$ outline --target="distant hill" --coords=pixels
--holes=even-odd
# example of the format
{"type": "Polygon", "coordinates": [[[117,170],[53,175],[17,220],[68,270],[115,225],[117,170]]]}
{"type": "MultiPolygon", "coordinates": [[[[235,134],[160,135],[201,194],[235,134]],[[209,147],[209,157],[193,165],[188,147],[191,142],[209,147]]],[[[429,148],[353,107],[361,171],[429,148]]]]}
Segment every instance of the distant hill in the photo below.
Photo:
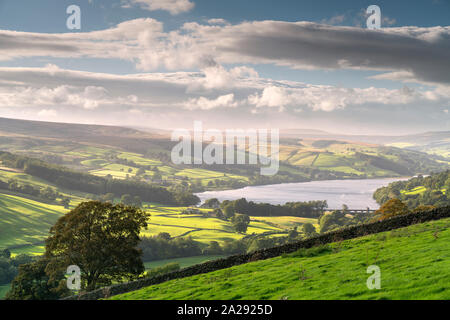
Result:
{"type": "MultiPolygon", "coordinates": [[[[416,151],[364,142],[355,142],[358,136],[337,136],[318,130],[286,130],[291,135],[280,138],[280,169],[275,176],[260,176],[260,165],[174,165],[170,157],[172,148],[177,142],[172,142],[166,130],[158,131],[152,129],[148,132],[117,126],[91,125],[32,121],[0,118],[0,150],[29,156],[49,162],[103,177],[110,176],[121,179],[131,178],[165,186],[174,186],[196,192],[207,190],[237,188],[249,185],[273,184],[287,182],[302,182],[314,180],[327,180],[357,178],[395,177],[429,173],[448,169],[450,164],[445,158],[416,151]]],[[[444,137],[446,133],[428,134],[427,141],[444,137]]]]}
{"type": "Polygon", "coordinates": [[[366,143],[390,146],[429,153],[435,155],[450,159],[450,131],[444,131],[428,132],[416,134],[395,136],[393,135],[352,135],[336,134],[318,130],[300,129],[292,129],[288,130],[282,130],[280,134],[282,138],[295,139],[309,139],[332,140],[338,140],[356,143],[366,143]]]}

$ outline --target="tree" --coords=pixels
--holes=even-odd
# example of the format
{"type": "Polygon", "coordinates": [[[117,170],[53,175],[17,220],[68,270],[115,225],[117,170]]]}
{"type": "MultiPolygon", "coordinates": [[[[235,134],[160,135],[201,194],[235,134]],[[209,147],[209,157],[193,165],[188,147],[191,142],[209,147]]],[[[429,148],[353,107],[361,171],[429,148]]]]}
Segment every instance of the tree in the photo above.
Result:
{"type": "Polygon", "coordinates": [[[306,237],[311,237],[317,234],[315,227],[310,223],[306,223],[302,225],[302,230],[306,237]]]}
{"type": "Polygon", "coordinates": [[[38,261],[26,264],[20,265],[18,274],[11,284],[11,288],[4,299],[9,300],[55,300],[70,294],[70,292],[65,284],[64,272],[59,272],[51,277],[47,274],[46,269],[49,259],[40,259],[38,261]]]}
{"type": "Polygon", "coordinates": [[[250,222],[250,219],[248,215],[241,214],[237,214],[235,215],[234,215],[231,221],[235,230],[239,233],[246,233],[248,226],[250,222]]]}
{"type": "Polygon", "coordinates": [[[109,202],[113,203],[114,201],[115,196],[114,195],[113,193],[108,193],[104,195],[103,196],[102,198],[104,202],[109,202]]]}
{"type": "Polygon", "coordinates": [[[395,198],[388,201],[384,204],[381,207],[381,208],[376,211],[375,214],[380,216],[378,220],[382,220],[387,219],[394,216],[408,214],[409,210],[406,204],[405,204],[400,200],[395,198]]]}
{"type": "Polygon", "coordinates": [[[121,199],[121,203],[127,206],[132,206],[133,204],[133,199],[131,195],[127,194],[123,195],[122,195],[121,199]]]}
{"type": "Polygon", "coordinates": [[[142,206],[142,202],[139,196],[135,196],[133,199],[133,205],[136,207],[141,208],[142,206]]]}
{"type": "Polygon", "coordinates": [[[348,213],[349,209],[349,207],[345,204],[343,204],[342,206],[342,210],[346,215],[348,213]]]}
{"type": "Polygon", "coordinates": [[[5,257],[3,258],[10,259],[11,257],[11,253],[9,249],[5,249],[0,252],[0,257],[5,257]]]}
{"type": "Polygon", "coordinates": [[[222,254],[222,249],[217,241],[211,241],[209,245],[203,250],[203,254],[206,255],[217,255],[222,254]]]}
{"type": "Polygon", "coordinates": [[[207,199],[202,206],[202,207],[207,208],[215,209],[220,207],[220,201],[216,198],[210,198],[212,199],[207,199]]]}
{"type": "Polygon", "coordinates": [[[288,237],[288,239],[293,240],[297,238],[299,234],[297,230],[297,226],[296,225],[293,229],[289,230],[288,237]]]}
{"type": "Polygon", "coordinates": [[[146,170],[145,169],[141,167],[141,168],[138,169],[136,173],[136,176],[140,176],[145,174],[146,172],[146,170]]]}
{"type": "Polygon", "coordinates": [[[50,230],[50,235],[46,242],[45,256],[49,261],[46,270],[47,274],[51,275],[51,279],[71,265],[77,265],[82,271],[82,288],[92,290],[104,285],[109,285],[113,280],[121,281],[125,278],[134,279],[145,270],[141,257],[142,251],[137,248],[140,241],[139,235],[142,228],[147,228],[147,220],[150,215],[135,207],[124,206],[123,204],[114,205],[107,203],[92,201],[83,203],[58,220],[50,230]]]}
{"type": "Polygon", "coordinates": [[[223,207],[223,212],[226,218],[228,219],[232,219],[235,215],[235,213],[234,206],[230,204],[227,205],[223,207]]]}
{"type": "Polygon", "coordinates": [[[64,197],[61,201],[61,205],[63,205],[65,209],[69,209],[70,203],[70,198],[66,197],[64,197]]]}
{"type": "Polygon", "coordinates": [[[213,214],[214,214],[216,218],[223,220],[225,220],[226,219],[224,214],[223,213],[221,209],[214,209],[213,214]]]}

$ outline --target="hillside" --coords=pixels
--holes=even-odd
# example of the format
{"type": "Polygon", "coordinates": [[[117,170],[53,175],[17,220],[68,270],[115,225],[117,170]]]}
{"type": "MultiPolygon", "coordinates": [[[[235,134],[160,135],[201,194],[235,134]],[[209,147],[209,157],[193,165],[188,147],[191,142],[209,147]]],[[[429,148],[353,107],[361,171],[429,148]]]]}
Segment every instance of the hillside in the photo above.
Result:
{"type": "MultiPolygon", "coordinates": [[[[420,174],[428,174],[434,171],[441,171],[449,168],[450,162],[446,159],[420,152],[360,142],[347,136],[289,137],[280,139],[280,168],[277,175],[270,177],[259,175],[260,165],[174,165],[170,159],[170,153],[175,142],[171,142],[166,130],[157,135],[154,130],[150,133],[128,128],[92,125],[54,123],[8,119],[0,118],[0,150],[38,158],[51,163],[65,166],[101,177],[108,177],[120,179],[129,179],[196,192],[219,189],[233,189],[249,185],[271,184],[285,182],[301,182],[314,180],[389,177],[396,177],[420,174]]],[[[441,135],[432,138],[434,142],[441,135]]]]}
{"type": "Polygon", "coordinates": [[[284,299],[288,300],[305,299],[375,299],[379,300],[394,299],[433,299],[446,300],[450,299],[450,284],[448,280],[450,276],[450,218],[430,222],[341,242],[336,242],[328,246],[303,250],[290,254],[266,260],[249,263],[214,272],[170,281],[132,292],[111,297],[115,300],[145,300],[156,299],[181,300],[185,299],[224,300],[234,299],[253,300],[284,299]],[[366,272],[369,265],[378,265],[381,271],[381,290],[369,290],[365,284],[369,276],[366,272]]]}
{"type": "Polygon", "coordinates": [[[426,177],[421,176],[415,177],[406,181],[399,181],[391,183],[387,187],[383,187],[375,191],[374,198],[381,205],[388,201],[388,200],[396,198],[401,200],[405,203],[412,209],[421,205],[435,206],[436,207],[448,205],[450,202],[450,170],[439,173],[435,173],[426,177]]]}

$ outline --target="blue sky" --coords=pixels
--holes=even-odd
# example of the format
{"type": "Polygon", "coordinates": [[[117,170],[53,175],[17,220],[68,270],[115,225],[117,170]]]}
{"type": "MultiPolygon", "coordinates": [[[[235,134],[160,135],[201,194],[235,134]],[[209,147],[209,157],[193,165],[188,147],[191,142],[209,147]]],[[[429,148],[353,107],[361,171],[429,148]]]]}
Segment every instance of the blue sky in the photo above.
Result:
{"type": "Polygon", "coordinates": [[[345,14],[347,18],[343,24],[352,25],[352,17],[356,17],[360,11],[372,4],[378,4],[382,10],[382,14],[396,20],[395,26],[419,26],[426,27],[438,25],[447,25],[450,17],[450,0],[386,0],[382,1],[360,0],[266,0],[195,0],[195,6],[191,11],[174,16],[167,12],[161,11],[154,11],[150,12],[137,7],[123,11],[120,5],[121,1],[101,0],[67,0],[46,0],[38,1],[16,0],[0,0],[0,28],[34,32],[67,32],[65,25],[66,20],[65,9],[72,4],[78,4],[83,10],[83,31],[99,30],[124,21],[136,18],[149,17],[164,21],[168,29],[175,28],[186,21],[200,21],[201,19],[222,18],[234,23],[250,20],[312,21],[319,22],[337,15],[345,14]]]}
{"type": "Polygon", "coordinates": [[[442,74],[448,74],[450,0],[331,1],[305,0],[122,0],[118,1],[102,0],[48,0],[38,1],[0,0],[0,51],[0,80],[0,116],[56,121],[134,125],[154,127],[175,125],[188,126],[194,119],[209,122],[211,127],[236,125],[275,126],[286,128],[311,126],[325,130],[350,133],[408,133],[432,130],[449,130],[449,79],[442,74]],[[382,30],[367,32],[365,9],[372,4],[379,5],[382,15],[382,30]],[[82,29],[73,31],[66,28],[66,8],[73,4],[80,6],[82,29]],[[24,92],[41,97],[34,103],[26,98],[24,92]],[[147,81],[149,91],[135,83],[147,81]],[[217,32],[217,39],[210,35],[217,32]]]}

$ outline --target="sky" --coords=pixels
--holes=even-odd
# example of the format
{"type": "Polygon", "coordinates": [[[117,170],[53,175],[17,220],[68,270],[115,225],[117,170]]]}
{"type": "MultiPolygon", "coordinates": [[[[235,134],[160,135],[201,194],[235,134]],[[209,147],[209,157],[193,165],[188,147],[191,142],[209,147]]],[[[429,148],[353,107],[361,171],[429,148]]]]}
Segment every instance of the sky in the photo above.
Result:
{"type": "Polygon", "coordinates": [[[37,1],[0,0],[0,117],[52,121],[171,129],[192,128],[194,121],[203,121],[203,128],[228,129],[245,128],[268,129],[318,129],[336,133],[388,135],[450,130],[450,0],[383,1],[327,0],[44,0],[37,1]],[[381,11],[381,28],[373,30],[367,27],[367,7],[377,4],[381,11]],[[80,29],[69,29],[66,24],[71,15],[66,8],[76,4],[80,9],[80,29]]]}

